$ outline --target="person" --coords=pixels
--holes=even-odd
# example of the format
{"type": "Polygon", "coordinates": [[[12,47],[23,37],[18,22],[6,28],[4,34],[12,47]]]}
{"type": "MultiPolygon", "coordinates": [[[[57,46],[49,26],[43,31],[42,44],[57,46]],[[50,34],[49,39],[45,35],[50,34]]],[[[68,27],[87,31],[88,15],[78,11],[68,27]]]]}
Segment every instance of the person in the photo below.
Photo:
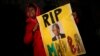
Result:
{"type": "Polygon", "coordinates": [[[45,51],[44,49],[42,40],[40,32],[39,25],[37,21],[36,16],[39,16],[40,15],[40,11],[37,5],[35,4],[28,4],[27,8],[26,9],[26,13],[27,17],[26,21],[27,25],[26,23],[26,30],[25,28],[26,32],[25,30],[24,43],[27,45],[31,44],[29,43],[32,42],[33,44],[33,56],[46,56],[45,51]]]}
{"type": "Polygon", "coordinates": [[[60,33],[60,29],[58,24],[53,24],[52,29],[52,30],[55,36],[51,39],[54,41],[58,39],[65,38],[65,34],[60,33]]]}
{"type": "Polygon", "coordinates": [[[77,12],[75,10],[72,14],[74,18],[76,24],[80,23],[79,22],[78,15],[77,17],[77,12]]]}

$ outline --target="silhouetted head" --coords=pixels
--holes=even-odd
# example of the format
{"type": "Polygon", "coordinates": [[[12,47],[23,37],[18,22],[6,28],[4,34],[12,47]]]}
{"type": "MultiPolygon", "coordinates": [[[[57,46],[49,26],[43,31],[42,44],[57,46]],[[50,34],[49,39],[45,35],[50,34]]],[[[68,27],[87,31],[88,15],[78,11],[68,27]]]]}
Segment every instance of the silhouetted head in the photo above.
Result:
{"type": "Polygon", "coordinates": [[[27,10],[26,12],[28,17],[34,17],[32,18],[36,17],[36,6],[35,5],[30,3],[29,5],[28,3],[27,10]]]}

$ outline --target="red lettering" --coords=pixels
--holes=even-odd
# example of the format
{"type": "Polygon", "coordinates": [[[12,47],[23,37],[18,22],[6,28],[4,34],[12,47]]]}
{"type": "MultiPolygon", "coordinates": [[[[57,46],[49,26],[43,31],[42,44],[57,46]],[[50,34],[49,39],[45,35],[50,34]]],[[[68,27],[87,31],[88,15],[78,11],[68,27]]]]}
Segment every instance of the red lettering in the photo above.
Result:
{"type": "Polygon", "coordinates": [[[73,46],[72,38],[69,36],[67,37],[70,48],[72,53],[75,54],[76,53],[76,49],[74,45],[73,46]]]}

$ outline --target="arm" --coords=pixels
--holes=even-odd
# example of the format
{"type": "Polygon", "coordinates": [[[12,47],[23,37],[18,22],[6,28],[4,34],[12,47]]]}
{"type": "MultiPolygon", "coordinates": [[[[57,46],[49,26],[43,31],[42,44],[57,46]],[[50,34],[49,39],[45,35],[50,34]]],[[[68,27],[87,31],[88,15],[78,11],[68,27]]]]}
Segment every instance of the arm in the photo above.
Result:
{"type": "Polygon", "coordinates": [[[27,25],[25,31],[24,42],[25,44],[29,44],[32,40],[32,33],[28,28],[28,27],[27,25]]]}
{"type": "Polygon", "coordinates": [[[35,28],[36,22],[34,20],[30,19],[29,20],[28,18],[27,23],[25,30],[24,42],[25,44],[29,44],[32,40],[32,36],[34,35],[32,35],[33,31],[34,26],[35,28]]]}

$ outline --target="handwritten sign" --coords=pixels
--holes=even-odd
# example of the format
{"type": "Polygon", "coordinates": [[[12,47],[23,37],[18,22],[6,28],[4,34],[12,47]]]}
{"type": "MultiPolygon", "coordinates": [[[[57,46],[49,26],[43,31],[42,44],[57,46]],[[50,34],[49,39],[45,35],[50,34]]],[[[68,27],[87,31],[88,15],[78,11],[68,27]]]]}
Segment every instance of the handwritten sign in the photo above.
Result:
{"type": "Polygon", "coordinates": [[[70,4],[65,4],[67,5],[64,5],[48,12],[41,15],[37,17],[37,19],[39,23],[41,33],[44,46],[46,53],[47,56],[74,56],[81,55],[86,53],[84,46],[82,42],[82,40],[76,25],[72,15],[72,13],[71,9],[70,4]]]}

